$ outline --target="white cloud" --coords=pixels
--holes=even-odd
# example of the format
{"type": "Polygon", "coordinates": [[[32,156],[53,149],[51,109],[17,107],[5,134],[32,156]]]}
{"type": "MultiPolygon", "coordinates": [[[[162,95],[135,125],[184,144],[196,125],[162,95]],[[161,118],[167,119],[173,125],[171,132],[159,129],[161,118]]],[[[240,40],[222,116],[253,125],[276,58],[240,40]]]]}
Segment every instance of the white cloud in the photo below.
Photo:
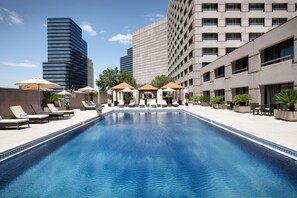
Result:
{"type": "Polygon", "coordinates": [[[44,22],[41,26],[41,28],[47,28],[47,24],[45,23],[44,22]]]}
{"type": "Polygon", "coordinates": [[[100,36],[101,35],[107,32],[104,30],[100,30],[102,31],[99,31],[100,36]]]}
{"type": "Polygon", "coordinates": [[[23,19],[20,17],[18,15],[15,11],[12,11],[5,8],[2,8],[1,10],[4,15],[4,17],[2,15],[2,19],[3,18],[8,18],[10,24],[18,25],[22,25],[23,23],[23,19]]]}
{"type": "Polygon", "coordinates": [[[18,62],[14,62],[6,61],[0,62],[1,64],[12,67],[19,67],[30,68],[34,68],[38,67],[38,66],[32,63],[30,62],[32,61],[24,60],[26,61],[18,62]]]}
{"type": "Polygon", "coordinates": [[[149,21],[154,22],[159,20],[165,17],[165,15],[157,13],[152,13],[145,15],[146,19],[147,17],[149,21]]]}
{"type": "Polygon", "coordinates": [[[3,19],[3,17],[0,13],[0,21],[4,20],[3,19]]]}
{"type": "Polygon", "coordinates": [[[84,23],[80,25],[81,29],[89,35],[92,36],[96,36],[97,34],[97,33],[93,28],[92,26],[86,23],[84,23]]]}
{"type": "Polygon", "coordinates": [[[109,39],[110,42],[117,42],[123,44],[130,44],[132,40],[132,34],[128,34],[124,35],[122,34],[118,34],[114,36],[109,39]]]}

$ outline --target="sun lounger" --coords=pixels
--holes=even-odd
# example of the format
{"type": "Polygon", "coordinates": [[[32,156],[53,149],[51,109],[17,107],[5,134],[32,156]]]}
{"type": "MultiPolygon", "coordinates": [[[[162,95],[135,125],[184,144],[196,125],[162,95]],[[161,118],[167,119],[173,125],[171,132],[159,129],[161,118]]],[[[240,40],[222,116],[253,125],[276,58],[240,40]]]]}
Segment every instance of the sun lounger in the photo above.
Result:
{"type": "Polygon", "coordinates": [[[64,113],[62,112],[47,112],[43,111],[41,107],[40,106],[40,105],[35,104],[31,104],[31,106],[34,112],[38,115],[49,115],[49,117],[54,117],[58,119],[61,117],[64,118],[64,113]]]}
{"type": "Polygon", "coordinates": [[[3,128],[15,126],[16,126],[18,130],[20,126],[24,125],[28,125],[28,127],[30,127],[29,123],[29,119],[3,119],[0,115],[0,128],[3,128]]]}
{"type": "Polygon", "coordinates": [[[156,100],[151,100],[150,105],[151,108],[156,108],[157,106],[156,100]]]}
{"type": "Polygon", "coordinates": [[[172,106],[174,107],[178,107],[179,105],[177,101],[175,100],[172,101],[172,106]]]}
{"type": "Polygon", "coordinates": [[[28,115],[28,114],[24,112],[23,108],[19,105],[17,106],[13,106],[9,107],[12,113],[13,113],[16,118],[21,119],[29,119],[30,122],[34,122],[38,121],[38,122],[47,120],[48,122],[49,120],[49,115],[28,115]]]}
{"type": "Polygon", "coordinates": [[[124,107],[124,101],[122,100],[120,100],[118,104],[119,109],[120,108],[124,107]]]}
{"type": "Polygon", "coordinates": [[[162,100],[161,104],[163,108],[164,107],[167,107],[167,103],[166,100],[162,100]]]}
{"type": "Polygon", "coordinates": [[[55,104],[47,104],[48,107],[51,113],[60,112],[64,113],[64,115],[73,115],[74,117],[74,111],[72,110],[59,110],[53,105],[55,104]]]}
{"type": "Polygon", "coordinates": [[[82,101],[82,103],[84,107],[85,110],[95,110],[96,108],[96,106],[94,105],[95,106],[87,104],[87,102],[86,101],[82,101]]]}
{"type": "Polygon", "coordinates": [[[135,107],[135,101],[131,100],[129,104],[127,105],[130,107],[135,107]]]}
{"type": "Polygon", "coordinates": [[[141,98],[139,105],[139,107],[144,108],[145,106],[145,100],[142,100],[141,98]]]}

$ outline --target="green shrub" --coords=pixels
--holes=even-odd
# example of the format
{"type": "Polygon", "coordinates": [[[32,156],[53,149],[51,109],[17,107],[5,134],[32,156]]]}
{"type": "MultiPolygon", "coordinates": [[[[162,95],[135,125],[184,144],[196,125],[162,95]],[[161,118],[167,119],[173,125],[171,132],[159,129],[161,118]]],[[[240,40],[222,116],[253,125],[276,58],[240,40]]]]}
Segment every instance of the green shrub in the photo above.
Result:
{"type": "Polygon", "coordinates": [[[291,90],[282,91],[282,92],[276,94],[275,97],[275,102],[279,104],[286,104],[288,107],[290,112],[291,111],[295,111],[295,104],[297,101],[297,90],[295,90],[291,89],[291,90]]]}
{"type": "Polygon", "coordinates": [[[217,96],[210,99],[211,104],[217,104],[221,103],[224,99],[224,96],[217,96]]]}
{"type": "Polygon", "coordinates": [[[210,96],[200,96],[199,99],[199,101],[208,102],[210,101],[210,96]]]}
{"type": "Polygon", "coordinates": [[[246,106],[249,101],[252,100],[252,96],[248,94],[238,94],[240,95],[236,95],[233,99],[233,101],[236,105],[245,106],[246,106]]]}

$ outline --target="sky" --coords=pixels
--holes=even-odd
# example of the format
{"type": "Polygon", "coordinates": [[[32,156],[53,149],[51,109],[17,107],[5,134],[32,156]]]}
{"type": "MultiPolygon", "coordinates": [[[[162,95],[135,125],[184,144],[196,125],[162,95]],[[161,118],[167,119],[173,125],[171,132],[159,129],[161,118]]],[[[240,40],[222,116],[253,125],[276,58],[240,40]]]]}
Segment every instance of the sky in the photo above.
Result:
{"type": "Polygon", "coordinates": [[[36,77],[42,77],[42,62],[47,62],[47,18],[55,18],[64,17],[71,18],[83,29],[83,38],[88,44],[88,57],[93,60],[94,68],[94,80],[98,79],[100,73],[107,68],[111,68],[120,67],[120,57],[125,56],[128,48],[132,47],[132,33],[137,30],[165,17],[167,12],[168,4],[168,0],[0,0],[0,87],[17,88],[15,83],[23,80],[27,80],[36,77]]]}

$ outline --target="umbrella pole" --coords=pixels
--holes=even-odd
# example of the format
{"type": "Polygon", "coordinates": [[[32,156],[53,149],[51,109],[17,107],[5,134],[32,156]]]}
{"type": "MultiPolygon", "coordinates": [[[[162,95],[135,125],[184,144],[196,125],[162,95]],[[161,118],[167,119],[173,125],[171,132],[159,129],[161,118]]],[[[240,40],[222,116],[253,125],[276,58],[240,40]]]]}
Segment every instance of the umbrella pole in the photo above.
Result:
{"type": "Polygon", "coordinates": [[[39,101],[38,99],[39,105],[39,107],[41,107],[40,100],[40,85],[38,85],[38,93],[39,101]]]}

